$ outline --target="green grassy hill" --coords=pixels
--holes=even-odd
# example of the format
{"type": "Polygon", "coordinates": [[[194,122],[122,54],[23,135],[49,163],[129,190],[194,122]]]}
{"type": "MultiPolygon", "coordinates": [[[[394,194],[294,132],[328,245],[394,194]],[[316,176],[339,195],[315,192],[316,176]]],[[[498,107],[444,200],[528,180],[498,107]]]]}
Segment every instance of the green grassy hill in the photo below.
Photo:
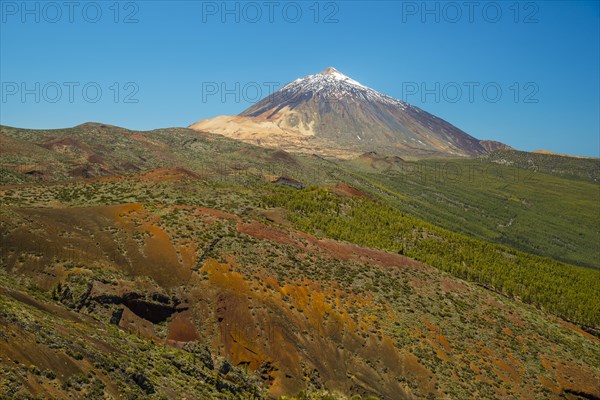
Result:
{"type": "Polygon", "coordinates": [[[600,259],[600,213],[597,208],[600,203],[600,185],[580,179],[570,179],[518,167],[502,165],[479,159],[441,160],[396,164],[379,168],[356,161],[349,163],[348,170],[354,174],[353,184],[387,202],[400,210],[442,227],[486,241],[507,245],[523,251],[573,264],[596,268],[600,259]]]}

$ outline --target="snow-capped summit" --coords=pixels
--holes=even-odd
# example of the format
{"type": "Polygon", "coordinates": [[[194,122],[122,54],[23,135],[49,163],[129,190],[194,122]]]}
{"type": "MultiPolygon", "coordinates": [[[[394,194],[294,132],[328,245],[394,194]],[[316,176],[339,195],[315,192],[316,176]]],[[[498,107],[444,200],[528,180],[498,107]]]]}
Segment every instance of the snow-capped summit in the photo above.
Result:
{"type": "Polygon", "coordinates": [[[335,101],[347,96],[355,96],[366,101],[371,101],[375,100],[394,105],[403,109],[410,105],[385,95],[367,87],[345,75],[333,67],[329,67],[319,73],[299,78],[283,87],[277,95],[281,94],[288,97],[292,97],[296,92],[310,92],[314,94],[319,94],[327,100],[335,101]]]}
{"type": "Polygon", "coordinates": [[[370,151],[420,156],[429,155],[478,155],[486,152],[478,140],[445,121],[409,104],[376,91],[345,75],[332,66],[318,73],[296,79],[241,113],[238,117],[221,117],[197,122],[191,128],[219,133],[257,144],[286,148],[293,151],[302,142],[302,149],[323,153],[321,149],[330,154],[332,148],[355,154],[370,151]]]}
{"type": "Polygon", "coordinates": [[[338,70],[333,67],[329,67],[315,75],[310,76],[313,77],[322,77],[325,79],[332,78],[339,81],[343,81],[349,84],[356,85],[356,86],[365,87],[358,82],[339,72],[338,70]]]}
{"type": "Polygon", "coordinates": [[[328,86],[334,85],[342,87],[344,85],[350,85],[358,87],[365,88],[365,86],[343,74],[334,68],[333,67],[329,67],[317,74],[305,76],[305,77],[297,79],[284,87],[285,88],[299,87],[310,88],[317,90],[322,89],[328,86]]]}

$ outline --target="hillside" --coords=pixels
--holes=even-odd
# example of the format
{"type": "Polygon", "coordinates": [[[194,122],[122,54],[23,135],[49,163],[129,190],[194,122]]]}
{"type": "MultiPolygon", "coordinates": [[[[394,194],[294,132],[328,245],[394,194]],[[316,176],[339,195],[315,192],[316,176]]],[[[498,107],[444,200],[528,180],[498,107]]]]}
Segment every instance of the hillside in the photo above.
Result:
{"type": "MultiPolygon", "coordinates": [[[[594,264],[589,235],[598,231],[592,212],[598,184],[544,173],[523,184],[483,180],[461,181],[422,179],[413,169],[435,165],[433,161],[412,162],[369,154],[344,162],[260,148],[185,128],[139,132],[98,124],[86,124],[67,130],[38,131],[1,127],[2,140],[11,144],[0,158],[4,183],[0,188],[2,340],[0,394],[11,397],[52,393],[52,398],[118,396],[129,398],[254,398],[313,394],[316,398],[373,397],[383,399],[414,398],[599,398],[600,354],[598,306],[600,271],[555,261],[543,235],[571,218],[578,227],[572,239],[574,253],[594,264]],[[512,225],[528,232],[542,257],[485,238],[495,232],[489,215],[503,208],[520,211],[512,225]],[[457,223],[453,212],[433,212],[439,203],[477,204],[464,224],[457,223]],[[574,204],[563,220],[547,211],[561,207],[562,201],[574,204]],[[538,225],[518,222],[541,216],[538,225]]],[[[480,159],[481,164],[510,171],[510,167],[480,159]]]]}
{"type": "MultiPolygon", "coordinates": [[[[526,252],[549,257],[569,263],[595,268],[599,268],[600,249],[597,245],[600,241],[600,214],[597,209],[600,202],[600,192],[598,184],[593,182],[598,160],[563,159],[557,156],[548,160],[546,166],[554,165],[553,169],[545,168],[533,168],[527,163],[499,163],[496,152],[477,159],[425,160],[409,163],[371,154],[349,161],[344,165],[353,176],[346,182],[385,200],[400,210],[440,226],[490,242],[508,245],[526,252]]],[[[518,155],[521,159],[527,152],[510,152],[501,157],[504,161],[511,160],[508,156],[518,155]]]]}
{"type": "Polygon", "coordinates": [[[511,150],[500,150],[488,154],[482,157],[492,162],[503,165],[511,166],[531,171],[538,172],[596,183],[600,183],[600,159],[577,157],[537,152],[526,152],[511,150]]]}
{"type": "Polygon", "coordinates": [[[344,182],[374,196],[402,211],[439,226],[489,242],[507,245],[532,254],[550,257],[568,263],[597,268],[600,252],[597,244],[600,240],[600,216],[597,211],[600,195],[596,181],[598,174],[598,160],[569,158],[512,151],[493,152],[476,159],[454,159],[409,162],[397,157],[388,157],[375,153],[366,153],[347,161],[326,159],[316,156],[299,156],[249,145],[216,135],[180,128],[140,132],[99,124],[90,123],[62,130],[27,130],[0,126],[0,140],[11,145],[4,146],[0,158],[0,176],[2,184],[47,182],[125,174],[157,168],[183,168],[202,177],[219,176],[226,172],[235,175],[273,176],[290,175],[307,185],[344,182]],[[220,155],[215,163],[215,153],[220,155]]]}

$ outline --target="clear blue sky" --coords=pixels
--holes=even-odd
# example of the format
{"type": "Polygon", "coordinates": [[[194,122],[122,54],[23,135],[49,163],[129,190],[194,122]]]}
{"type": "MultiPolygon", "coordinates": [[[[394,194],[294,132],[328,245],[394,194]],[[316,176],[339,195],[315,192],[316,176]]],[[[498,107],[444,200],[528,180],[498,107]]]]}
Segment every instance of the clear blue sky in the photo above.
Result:
{"type": "Polygon", "coordinates": [[[140,130],[187,125],[204,118],[241,112],[251,104],[257,84],[266,96],[270,81],[279,85],[332,66],[367,86],[420,107],[447,120],[477,138],[499,140],[523,150],[546,149],[561,153],[600,157],[600,61],[599,2],[480,2],[471,10],[462,1],[429,3],[400,1],[277,2],[272,9],[264,2],[228,2],[225,10],[221,2],[182,1],[178,2],[147,1],[127,2],[81,2],[71,10],[61,2],[26,2],[1,1],[0,69],[2,86],[1,124],[21,127],[52,128],[72,126],[87,121],[98,121],[140,130]],[[215,83],[235,92],[236,83],[247,90],[237,102],[234,94],[209,94],[207,88],[215,83]],[[94,103],[97,87],[103,93],[94,103]],[[502,90],[502,97],[497,99],[496,89],[502,90]],[[69,100],[69,84],[73,91],[69,100]]]}

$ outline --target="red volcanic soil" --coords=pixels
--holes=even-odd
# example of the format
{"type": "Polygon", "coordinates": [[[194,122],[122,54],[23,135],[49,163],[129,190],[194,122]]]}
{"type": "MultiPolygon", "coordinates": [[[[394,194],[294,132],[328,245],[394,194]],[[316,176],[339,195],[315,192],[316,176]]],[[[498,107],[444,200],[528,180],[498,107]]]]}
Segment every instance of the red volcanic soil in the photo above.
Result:
{"type": "MultiPolygon", "coordinates": [[[[302,388],[303,382],[315,367],[320,373],[320,379],[336,387],[344,386],[348,376],[362,387],[380,387],[384,380],[388,384],[387,398],[406,397],[404,390],[392,377],[400,375],[412,375],[424,392],[435,391],[436,377],[418,362],[416,358],[408,353],[400,354],[391,340],[384,335],[381,339],[366,330],[372,326],[353,322],[343,302],[338,299],[333,305],[327,299],[335,294],[330,287],[323,288],[317,283],[306,280],[298,284],[287,284],[281,287],[273,278],[264,280],[270,287],[266,293],[253,290],[259,282],[247,280],[244,275],[231,270],[228,264],[222,264],[213,259],[208,259],[200,271],[207,275],[210,286],[201,293],[210,297],[218,324],[220,340],[215,344],[222,345],[234,364],[246,364],[253,369],[272,362],[277,368],[269,372],[269,380],[272,384],[268,393],[273,396],[296,392],[302,388]],[[375,360],[384,365],[379,372],[370,367],[375,360]]],[[[366,299],[357,297],[352,299],[352,304],[362,304],[366,299]]]]}
{"type": "MultiPolygon", "coordinates": [[[[406,348],[400,347],[377,326],[386,323],[385,312],[393,318],[394,312],[388,304],[379,303],[371,290],[358,295],[345,291],[333,280],[319,282],[307,275],[283,279],[270,271],[269,261],[257,258],[258,273],[249,265],[237,266],[233,255],[225,263],[209,257],[196,269],[199,250],[196,243],[178,238],[151,208],[137,204],[58,209],[23,209],[16,212],[45,236],[54,237],[56,243],[47,252],[50,258],[54,248],[63,249],[68,243],[84,250],[73,260],[122,271],[141,286],[135,289],[148,295],[154,293],[174,295],[185,305],[164,320],[165,326],[156,326],[133,308],[125,308],[118,325],[123,329],[175,347],[192,340],[205,343],[235,364],[266,371],[272,396],[299,392],[306,387],[306,380],[317,379],[338,390],[354,386],[362,388],[384,388],[386,398],[411,397],[411,390],[397,381],[397,377],[405,376],[418,387],[420,394],[442,396],[435,385],[439,377],[406,348]],[[144,282],[144,276],[154,279],[156,287],[144,282]],[[70,232],[66,239],[59,232],[70,232]]],[[[276,224],[245,220],[233,214],[211,208],[175,205],[164,206],[163,210],[181,209],[188,219],[234,221],[239,232],[257,239],[283,244],[298,249],[298,256],[313,254],[342,261],[355,261],[384,268],[404,268],[412,286],[434,291],[439,281],[439,292],[468,296],[472,288],[467,284],[446,276],[436,279],[424,279],[433,269],[405,256],[327,239],[323,239],[276,224]]],[[[452,363],[473,370],[475,380],[487,380],[491,373],[503,382],[496,393],[500,399],[513,393],[520,398],[527,398],[527,390],[520,387],[529,381],[523,375],[528,369],[511,352],[488,343],[472,343],[474,360],[460,359],[464,352],[454,336],[442,331],[443,322],[424,316],[407,333],[423,348],[430,348],[442,363],[452,363]]],[[[540,355],[544,376],[539,376],[539,384],[560,395],[565,390],[581,391],[599,397],[598,388],[593,386],[595,377],[591,368],[540,355]]],[[[86,324],[86,315],[68,312],[14,293],[1,292],[50,313],[63,313],[60,318],[86,324]]],[[[194,176],[189,171],[177,169],[158,169],[138,175],[153,182],[194,176]]],[[[41,234],[21,227],[12,233],[11,245],[23,247],[41,234]]],[[[526,324],[516,313],[509,318],[516,333],[505,327],[499,331],[508,340],[519,340],[517,328],[526,324]]],[[[57,268],[52,276],[42,269],[47,260],[42,258],[39,263],[31,266],[31,273],[42,273],[49,282],[63,279],[57,268]]],[[[0,340],[0,352],[16,359],[34,356],[25,354],[26,348],[10,348],[0,340]]],[[[490,295],[477,297],[480,303],[494,310],[504,310],[506,305],[490,295]]],[[[76,373],[89,367],[71,359],[64,369],[65,373],[76,373]]],[[[337,185],[341,195],[364,196],[362,192],[347,185],[337,185]]],[[[269,220],[285,222],[285,212],[274,208],[271,214],[263,213],[269,220]]],[[[108,286],[95,282],[89,296],[109,293],[108,286]]],[[[39,354],[57,363],[63,362],[62,356],[47,353],[42,349],[39,354]]],[[[133,280],[130,286],[120,284],[114,289],[117,294],[133,290],[133,280]]],[[[480,316],[491,325],[498,321],[493,314],[480,316]]],[[[564,323],[566,327],[590,337],[584,332],[564,323]]],[[[32,345],[30,338],[24,338],[24,346],[32,345]]],[[[43,394],[43,388],[36,387],[31,390],[43,394]]],[[[71,274],[80,273],[80,269],[69,270],[71,274]]],[[[31,360],[39,365],[45,360],[31,360]]]]}
{"type": "Polygon", "coordinates": [[[359,190],[353,187],[346,184],[340,183],[333,190],[333,192],[339,195],[351,197],[357,197],[370,198],[370,196],[359,190]]]}
{"type": "Polygon", "coordinates": [[[237,227],[238,231],[259,239],[272,241],[283,244],[295,245],[301,247],[301,243],[292,238],[290,234],[271,226],[256,222],[251,222],[247,223],[238,223],[237,227]]]}
{"type": "Polygon", "coordinates": [[[392,266],[396,267],[407,266],[418,268],[422,268],[423,264],[410,258],[400,255],[379,250],[372,249],[352,244],[340,242],[328,239],[318,239],[311,235],[301,232],[292,230],[288,231],[269,225],[258,222],[237,223],[238,231],[263,240],[268,240],[283,244],[293,245],[298,248],[315,251],[321,251],[338,260],[359,260],[363,262],[369,262],[377,264],[381,266],[392,266]],[[308,242],[308,246],[302,242],[308,242]]]}
{"type": "Polygon", "coordinates": [[[177,180],[190,177],[194,178],[198,178],[198,175],[186,169],[182,168],[158,168],[142,174],[140,175],[139,179],[143,180],[147,180],[156,183],[168,180],[177,180]]]}
{"type": "Polygon", "coordinates": [[[189,312],[184,312],[176,315],[172,320],[169,326],[168,331],[167,340],[183,342],[188,342],[195,341],[200,339],[199,335],[195,326],[191,320],[191,316],[189,312]]]}
{"type": "Polygon", "coordinates": [[[554,389],[559,388],[563,391],[573,391],[577,393],[585,393],[589,394],[585,398],[595,399],[600,398],[600,386],[598,376],[589,367],[576,365],[564,360],[551,358],[540,354],[540,359],[544,368],[552,376],[557,384],[554,389]]]}

